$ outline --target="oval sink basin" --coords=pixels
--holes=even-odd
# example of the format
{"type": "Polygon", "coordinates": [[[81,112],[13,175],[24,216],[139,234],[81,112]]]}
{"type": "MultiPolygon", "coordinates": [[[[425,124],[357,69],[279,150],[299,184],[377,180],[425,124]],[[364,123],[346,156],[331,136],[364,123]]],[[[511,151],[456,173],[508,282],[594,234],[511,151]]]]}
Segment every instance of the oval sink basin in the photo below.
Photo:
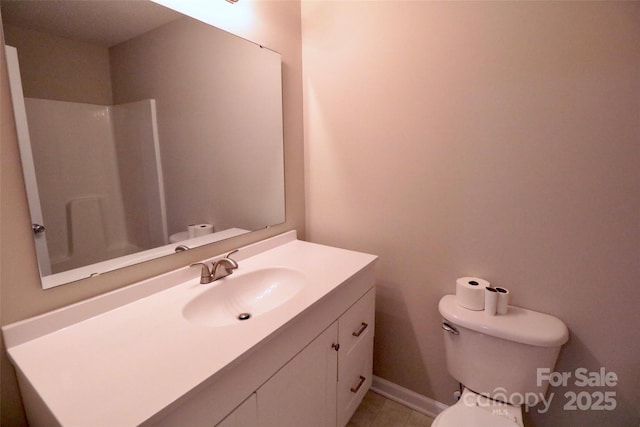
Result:
{"type": "Polygon", "coordinates": [[[199,295],[186,304],[183,310],[183,316],[191,322],[215,327],[226,326],[251,319],[282,305],[293,297],[304,287],[305,277],[301,272],[292,269],[281,267],[276,267],[257,270],[239,275],[233,274],[214,283],[212,288],[199,295]]]}

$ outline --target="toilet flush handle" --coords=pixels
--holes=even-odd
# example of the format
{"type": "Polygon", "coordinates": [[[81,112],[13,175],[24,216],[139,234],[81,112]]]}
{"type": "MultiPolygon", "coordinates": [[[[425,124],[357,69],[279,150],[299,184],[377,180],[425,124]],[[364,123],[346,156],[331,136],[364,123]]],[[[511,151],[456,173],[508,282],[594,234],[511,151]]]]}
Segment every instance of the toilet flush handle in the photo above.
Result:
{"type": "Polygon", "coordinates": [[[446,322],[443,322],[441,328],[442,326],[442,329],[454,335],[459,335],[459,331],[453,326],[446,322]]]}

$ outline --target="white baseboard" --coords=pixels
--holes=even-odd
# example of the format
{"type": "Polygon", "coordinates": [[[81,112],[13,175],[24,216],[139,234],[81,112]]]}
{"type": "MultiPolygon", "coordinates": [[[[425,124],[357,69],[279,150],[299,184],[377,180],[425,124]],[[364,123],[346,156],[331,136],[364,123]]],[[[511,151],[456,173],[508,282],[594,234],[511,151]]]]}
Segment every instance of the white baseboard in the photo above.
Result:
{"type": "Polygon", "coordinates": [[[374,375],[371,390],[381,395],[397,402],[414,410],[434,418],[449,406],[435,400],[419,394],[396,384],[374,375]]]}

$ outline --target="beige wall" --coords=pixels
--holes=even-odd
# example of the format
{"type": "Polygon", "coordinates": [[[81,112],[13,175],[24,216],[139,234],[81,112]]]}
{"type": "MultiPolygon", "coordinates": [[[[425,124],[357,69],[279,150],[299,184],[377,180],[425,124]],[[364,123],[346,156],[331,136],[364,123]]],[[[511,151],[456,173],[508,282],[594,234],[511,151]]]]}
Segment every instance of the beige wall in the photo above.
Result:
{"type": "MultiPolygon", "coordinates": [[[[304,236],[303,151],[301,67],[300,3],[292,1],[279,2],[260,2],[245,18],[245,26],[235,31],[239,35],[270,47],[282,54],[283,66],[283,82],[286,195],[286,223],[272,228],[173,256],[170,260],[159,260],[104,275],[93,279],[42,291],[40,285],[31,234],[9,94],[4,53],[0,55],[0,79],[1,145],[0,261],[1,321],[3,325],[87,298],[144,278],[232,248],[292,229],[297,229],[300,235],[304,236]]],[[[1,360],[2,425],[11,426],[25,425],[25,421],[12,367],[5,355],[4,350],[0,348],[1,360]]]]}
{"type": "Polygon", "coordinates": [[[112,97],[109,64],[109,55],[107,47],[73,40],[8,24],[4,29],[6,44],[17,48],[19,59],[24,93],[26,97],[30,97],[63,101],[80,102],[107,105],[112,105],[112,97]]]}
{"type": "Polygon", "coordinates": [[[167,204],[167,219],[169,234],[185,231],[189,223],[212,223],[218,232],[232,227],[254,230],[282,222],[284,203],[282,176],[281,58],[279,54],[221,30],[214,31],[209,25],[184,17],[110,48],[111,72],[115,105],[153,97],[157,103],[158,131],[167,204]]]}
{"type": "Polygon", "coordinates": [[[550,415],[531,414],[531,422],[539,426],[636,426],[640,417],[640,321],[638,280],[640,267],[640,2],[332,2],[310,1],[302,5],[307,237],[313,241],[379,254],[375,375],[450,405],[456,385],[446,370],[437,304],[440,296],[453,292],[456,277],[478,275],[511,290],[514,304],[556,315],[568,324],[572,337],[560,356],[558,371],[572,371],[581,366],[595,371],[602,366],[618,373],[617,400],[616,411],[563,411],[565,389],[557,389],[550,415]]]}

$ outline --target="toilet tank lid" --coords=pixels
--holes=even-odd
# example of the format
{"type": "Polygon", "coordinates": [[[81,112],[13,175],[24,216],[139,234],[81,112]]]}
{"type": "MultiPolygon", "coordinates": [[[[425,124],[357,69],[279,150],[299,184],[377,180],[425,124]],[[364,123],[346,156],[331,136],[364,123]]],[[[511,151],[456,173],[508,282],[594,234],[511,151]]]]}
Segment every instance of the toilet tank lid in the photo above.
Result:
{"type": "Polygon", "coordinates": [[[569,334],[566,325],[559,319],[554,316],[510,305],[506,314],[491,316],[486,314],[482,311],[469,310],[457,304],[455,295],[446,295],[439,301],[439,312],[447,320],[457,325],[488,335],[503,339],[525,344],[544,347],[560,346],[567,342],[569,334]]]}

